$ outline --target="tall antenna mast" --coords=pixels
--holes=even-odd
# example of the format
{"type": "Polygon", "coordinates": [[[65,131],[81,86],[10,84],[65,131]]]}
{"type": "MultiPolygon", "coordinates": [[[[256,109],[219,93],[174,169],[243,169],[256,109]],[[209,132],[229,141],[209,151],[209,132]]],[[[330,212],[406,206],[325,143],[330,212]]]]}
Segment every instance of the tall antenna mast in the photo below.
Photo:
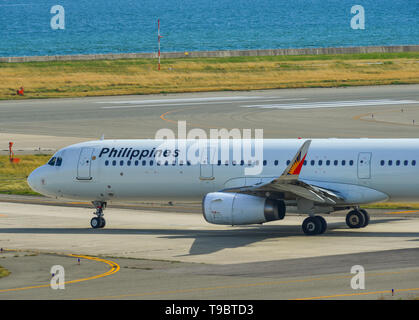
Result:
{"type": "Polygon", "coordinates": [[[163,37],[160,34],[160,19],[158,19],[158,70],[160,70],[160,39],[163,37]]]}

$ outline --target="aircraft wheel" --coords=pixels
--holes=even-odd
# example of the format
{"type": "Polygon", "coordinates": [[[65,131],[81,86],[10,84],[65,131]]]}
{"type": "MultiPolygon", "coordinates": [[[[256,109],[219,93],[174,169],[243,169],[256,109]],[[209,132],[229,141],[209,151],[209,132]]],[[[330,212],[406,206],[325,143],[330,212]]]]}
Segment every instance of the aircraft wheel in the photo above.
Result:
{"type": "Polygon", "coordinates": [[[100,228],[104,228],[106,224],[106,220],[102,217],[100,219],[100,228]]]}
{"type": "Polygon", "coordinates": [[[321,216],[317,216],[314,218],[316,218],[320,221],[322,226],[320,231],[319,234],[323,234],[327,229],[327,223],[325,219],[321,216]]]}
{"type": "Polygon", "coordinates": [[[101,223],[100,218],[95,217],[93,218],[92,218],[90,223],[92,228],[97,229],[95,228],[99,228],[101,227],[101,223]]]}
{"type": "Polygon", "coordinates": [[[322,230],[323,228],[321,220],[316,217],[308,217],[303,221],[302,228],[304,233],[308,235],[312,235],[319,234],[322,230]]]}
{"type": "Polygon", "coordinates": [[[346,224],[351,228],[360,228],[364,226],[365,222],[365,218],[364,214],[357,210],[353,210],[349,212],[346,217],[346,224]]]}
{"type": "Polygon", "coordinates": [[[360,209],[359,211],[364,215],[365,221],[362,227],[363,228],[367,226],[368,226],[370,219],[370,217],[368,213],[365,209],[360,209]]]}

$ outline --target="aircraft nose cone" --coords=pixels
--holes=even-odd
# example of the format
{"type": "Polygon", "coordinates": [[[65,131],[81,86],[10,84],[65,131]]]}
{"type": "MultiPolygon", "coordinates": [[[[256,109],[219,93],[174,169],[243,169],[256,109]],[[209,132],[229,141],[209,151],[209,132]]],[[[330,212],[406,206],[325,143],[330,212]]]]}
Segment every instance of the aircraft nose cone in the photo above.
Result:
{"type": "Polygon", "coordinates": [[[27,181],[27,182],[31,188],[33,190],[40,193],[40,191],[42,183],[40,173],[39,167],[38,169],[36,169],[28,176],[27,181]]]}

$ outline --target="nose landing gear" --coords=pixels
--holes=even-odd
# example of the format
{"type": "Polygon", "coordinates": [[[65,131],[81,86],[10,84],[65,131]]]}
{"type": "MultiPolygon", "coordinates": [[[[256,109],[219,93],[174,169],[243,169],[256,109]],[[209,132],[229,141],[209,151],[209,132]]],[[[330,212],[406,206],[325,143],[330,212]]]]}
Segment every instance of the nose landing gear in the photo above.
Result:
{"type": "Polygon", "coordinates": [[[92,218],[90,223],[92,228],[96,229],[97,228],[101,228],[105,227],[106,223],[105,219],[103,217],[103,212],[106,207],[107,202],[97,201],[92,201],[92,204],[95,206],[96,210],[94,213],[97,217],[92,218]]]}

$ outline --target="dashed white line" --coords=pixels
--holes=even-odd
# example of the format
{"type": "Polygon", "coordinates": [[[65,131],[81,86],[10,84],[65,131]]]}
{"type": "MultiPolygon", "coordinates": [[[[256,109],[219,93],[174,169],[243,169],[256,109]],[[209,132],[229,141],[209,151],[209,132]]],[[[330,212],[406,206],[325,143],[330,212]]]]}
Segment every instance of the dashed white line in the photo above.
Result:
{"type": "Polygon", "coordinates": [[[324,108],[349,107],[356,106],[388,105],[411,104],[419,103],[419,101],[411,100],[395,100],[383,99],[381,100],[369,100],[347,101],[339,101],[317,102],[306,103],[286,104],[269,104],[247,105],[242,105],[241,107],[251,108],[274,109],[301,109],[324,108]]]}

